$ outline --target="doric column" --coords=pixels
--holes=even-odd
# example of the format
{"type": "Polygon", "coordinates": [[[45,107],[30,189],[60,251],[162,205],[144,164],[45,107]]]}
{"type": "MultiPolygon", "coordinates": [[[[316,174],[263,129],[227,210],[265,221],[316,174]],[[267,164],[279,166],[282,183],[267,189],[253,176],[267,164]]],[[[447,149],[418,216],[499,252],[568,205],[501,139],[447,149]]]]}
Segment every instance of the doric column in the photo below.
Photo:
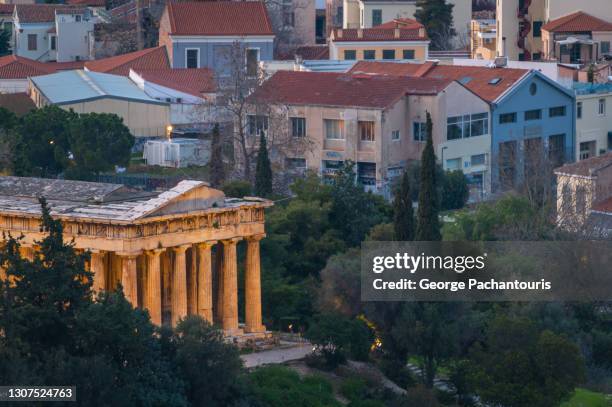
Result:
{"type": "Polygon", "coordinates": [[[126,299],[131,303],[135,309],[138,305],[138,293],[137,270],[137,257],[139,253],[117,253],[117,255],[121,257],[121,270],[122,268],[121,282],[126,299]]]}
{"type": "Polygon", "coordinates": [[[231,239],[223,240],[223,273],[222,277],[223,283],[223,313],[222,328],[228,336],[239,334],[238,323],[238,313],[237,258],[237,253],[236,246],[240,238],[233,238],[231,239]]]}
{"type": "Polygon", "coordinates": [[[93,280],[92,289],[96,294],[106,289],[105,260],[106,253],[98,250],[92,250],[91,253],[90,266],[90,270],[93,274],[93,280]]]}
{"type": "Polygon", "coordinates": [[[197,285],[198,289],[197,296],[197,314],[212,324],[213,322],[213,304],[212,271],[212,266],[211,249],[215,242],[205,242],[197,245],[198,265],[197,276],[198,280],[197,285]]]}
{"type": "Polygon", "coordinates": [[[223,297],[224,293],[223,286],[223,243],[216,244],[215,258],[214,277],[216,281],[216,296],[215,303],[213,309],[213,313],[214,323],[218,325],[222,325],[223,319],[223,297]]]}
{"type": "Polygon", "coordinates": [[[187,286],[186,263],[186,257],[185,253],[189,245],[174,247],[175,256],[174,261],[174,270],[173,275],[171,300],[172,304],[172,326],[176,326],[179,320],[187,316],[187,286]]]}
{"type": "Polygon", "coordinates": [[[189,268],[188,273],[188,281],[187,285],[188,293],[188,314],[193,315],[197,314],[197,295],[198,291],[197,270],[197,249],[194,245],[191,248],[191,259],[189,268]]]}
{"type": "Polygon", "coordinates": [[[147,265],[146,283],[145,302],[144,306],[149,312],[152,323],[160,326],[162,322],[162,314],[161,269],[161,255],[164,250],[162,249],[155,249],[146,253],[147,265]]]}
{"type": "Polygon", "coordinates": [[[247,249],[245,271],[245,331],[249,333],[260,332],[265,332],[265,327],[262,323],[261,302],[260,260],[260,240],[266,235],[256,235],[247,238],[247,249]]]}

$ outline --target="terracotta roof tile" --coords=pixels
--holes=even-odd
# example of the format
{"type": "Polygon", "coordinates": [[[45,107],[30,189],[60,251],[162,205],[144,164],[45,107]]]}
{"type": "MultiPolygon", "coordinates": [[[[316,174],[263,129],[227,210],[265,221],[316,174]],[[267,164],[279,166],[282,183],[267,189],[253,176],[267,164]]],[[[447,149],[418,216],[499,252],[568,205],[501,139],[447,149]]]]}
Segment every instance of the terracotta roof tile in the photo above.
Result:
{"type": "Polygon", "coordinates": [[[413,29],[424,28],[424,26],[416,20],[408,18],[397,18],[387,22],[376,26],[376,28],[404,28],[413,29]]]}
{"type": "Polygon", "coordinates": [[[588,14],[581,11],[579,11],[548,22],[542,28],[542,30],[553,32],[580,32],[603,31],[612,31],[612,23],[603,20],[588,14]]]}
{"type": "Polygon", "coordinates": [[[168,1],[167,6],[171,28],[170,34],[179,35],[273,35],[272,25],[264,3],[260,1],[204,1],[200,2],[182,1],[178,2],[168,1]]]}
{"type": "Polygon", "coordinates": [[[18,4],[15,6],[17,17],[21,23],[36,23],[53,22],[55,19],[55,11],[62,11],[79,10],[81,7],[66,5],[46,4],[18,4]]]}
{"type": "Polygon", "coordinates": [[[442,91],[447,86],[444,81],[429,79],[372,75],[366,75],[320,72],[278,71],[250,96],[252,102],[263,102],[294,105],[312,105],[358,107],[381,109],[389,107],[403,96],[407,94],[424,95],[434,95],[442,91]]]}
{"type": "Polygon", "coordinates": [[[358,61],[349,72],[354,73],[362,73],[395,76],[421,77],[431,79],[436,79],[448,82],[456,80],[464,86],[487,102],[493,102],[530,71],[521,69],[478,67],[474,66],[440,65],[430,62],[422,64],[364,61],[358,61]],[[494,79],[501,79],[497,84],[490,83],[494,79]]]}
{"type": "Polygon", "coordinates": [[[13,13],[15,6],[14,4],[0,4],[0,14],[2,14],[9,15],[13,13]]]}
{"type": "Polygon", "coordinates": [[[567,164],[554,170],[556,174],[565,174],[588,177],[589,176],[596,176],[598,171],[607,167],[612,166],[612,152],[602,155],[573,163],[567,164]]]}
{"type": "Polygon", "coordinates": [[[396,32],[396,28],[386,28],[374,27],[376,28],[352,29],[332,29],[333,42],[374,41],[427,41],[428,39],[427,35],[423,27],[418,28],[398,28],[399,32],[396,32]]]}
{"type": "Polygon", "coordinates": [[[0,57],[0,79],[25,79],[31,76],[43,75],[55,72],[55,68],[46,64],[26,58],[13,55],[7,55],[9,56],[0,57]]]}
{"type": "Polygon", "coordinates": [[[214,77],[214,72],[208,68],[184,68],[178,69],[170,69],[144,70],[134,69],[138,74],[146,80],[157,84],[163,86],[184,92],[195,96],[200,97],[205,93],[212,93],[216,91],[216,87],[214,77]]]}
{"type": "Polygon", "coordinates": [[[85,62],[85,68],[91,71],[128,76],[130,69],[141,69],[145,70],[158,69],[166,69],[170,68],[168,57],[164,46],[150,48],[117,56],[90,61],[85,62]]]}

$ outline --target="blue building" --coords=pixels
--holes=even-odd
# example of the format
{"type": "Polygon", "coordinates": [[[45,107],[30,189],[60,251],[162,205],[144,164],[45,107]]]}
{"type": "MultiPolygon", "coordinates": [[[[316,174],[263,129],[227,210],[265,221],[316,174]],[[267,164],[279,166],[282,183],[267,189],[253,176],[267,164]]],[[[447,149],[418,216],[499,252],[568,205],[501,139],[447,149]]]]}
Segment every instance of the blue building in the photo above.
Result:
{"type": "Polygon", "coordinates": [[[259,60],[273,60],[274,35],[271,22],[263,2],[255,1],[209,1],[195,2],[170,0],[167,4],[160,21],[159,38],[160,45],[166,45],[172,68],[197,68],[208,67],[214,69],[219,76],[229,76],[236,63],[243,63],[247,72],[256,75],[259,60]]]}
{"type": "Polygon", "coordinates": [[[529,174],[541,174],[545,170],[555,168],[574,159],[576,118],[575,109],[575,97],[573,91],[562,86],[536,71],[531,71],[517,83],[494,101],[491,108],[491,128],[492,184],[494,192],[520,186],[529,174]]]}

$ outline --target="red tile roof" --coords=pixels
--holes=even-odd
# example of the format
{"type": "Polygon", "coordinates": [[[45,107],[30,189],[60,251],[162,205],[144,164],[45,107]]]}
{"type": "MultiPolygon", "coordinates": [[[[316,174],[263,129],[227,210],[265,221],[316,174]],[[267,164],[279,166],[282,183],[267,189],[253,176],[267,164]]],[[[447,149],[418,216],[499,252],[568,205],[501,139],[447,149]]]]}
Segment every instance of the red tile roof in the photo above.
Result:
{"type": "Polygon", "coordinates": [[[581,176],[589,177],[590,176],[596,176],[599,170],[612,166],[612,152],[573,163],[569,163],[554,170],[556,174],[563,174],[581,176]]]}
{"type": "Polygon", "coordinates": [[[148,81],[189,94],[199,97],[206,93],[213,93],[217,90],[214,78],[214,72],[208,68],[184,68],[178,69],[142,70],[134,69],[141,77],[148,81]]]}
{"type": "Polygon", "coordinates": [[[55,72],[55,68],[44,63],[13,55],[7,55],[9,56],[0,57],[0,79],[25,79],[31,76],[35,76],[49,74],[55,72]]]}
{"type": "Polygon", "coordinates": [[[607,213],[612,214],[612,197],[610,197],[605,200],[595,204],[592,209],[594,211],[607,213]]]}
{"type": "Polygon", "coordinates": [[[58,62],[45,62],[45,65],[48,66],[56,71],[66,70],[83,69],[86,61],[81,60],[81,61],[58,62]]]}
{"type": "Polygon", "coordinates": [[[355,29],[333,29],[331,34],[333,42],[374,41],[426,41],[429,39],[425,30],[423,27],[399,28],[381,28],[377,26],[373,28],[355,29]]]}
{"type": "Polygon", "coordinates": [[[397,18],[387,22],[376,26],[376,28],[404,28],[413,29],[424,28],[424,26],[416,20],[408,18],[397,18]]]}
{"type": "Polygon", "coordinates": [[[107,58],[85,62],[85,68],[91,71],[128,76],[130,69],[141,69],[145,70],[160,69],[169,69],[170,66],[165,46],[150,48],[125,54],[107,58]]]}
{"type": "Polygon", "coordinates": [[[10,15],[13,13],[15,5],[13,4],[0,4],[0,14],[10,15]]]}
{"type": "Polygon", "coordinates": [[[168,1],[167,6],[171,28],[170,34],[177,35],[273,35],[272,25],[263,1],[206,1],[198,2],[182,1],[178,2],[168,1]]]}
{"type": "Polygon", "coordinates": [[[553,32],[581,32],[604,31],[612,31],[612,23],[603,20],[588,14],[581,11],[579,11],[548,22],[542,28],[542,30],[553,32]]]}
{"type": "Polygon", "coordinates": [[[455,80],[460,82],[468,89],[487,102],[493,102],[530,71],[521,69],[477,67],[473,66],[443,65],[438,65],[434,62],[428,62],[421,64],[366,61],[358,61],[349,72],[354,73],[362,73],[382,75],[417,77],[442,80],[448,83],[455,80]],[[491,84],[492,79],[502,79],[496,84],[491,84]]]}
{"type": "Polygon", "coordinates": [[[55,19],[55,14],[56,10],[61,11],[71,11],[81,9],[78,7],[67,5],[45,4],[18,4],[15,6],[17,17],[21,23],[36,23],[53,22],[55,19]]]}
{"type": "Polygon", "coordinates": [[[250,96],[252,102],[262,102],[295,105],[313,105],[355,107],[382,109],[389,107],[406,94],[425,95],[434,95],[442,91],[446,86],[444,81],[430,79],[371,75],[362,75],[338,73],[320,72],[278,71],[250,96]]]}
{"type": "Polygon", "coordinates": [[[0,94],[0,106],[14,113],[18,116],[22,116],[32,110],[36,109],[36,106],[31,98],[25,93],[10,93],[8,94],[0,94]]]}

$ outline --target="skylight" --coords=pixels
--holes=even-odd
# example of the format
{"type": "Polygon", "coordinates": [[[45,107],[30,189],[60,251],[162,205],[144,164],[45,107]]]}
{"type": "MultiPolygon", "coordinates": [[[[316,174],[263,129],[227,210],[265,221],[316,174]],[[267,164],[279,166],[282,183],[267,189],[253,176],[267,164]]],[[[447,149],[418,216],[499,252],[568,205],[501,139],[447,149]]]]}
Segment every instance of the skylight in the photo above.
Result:
{"type": "Polygon", "coordinates": [[[491,85],[495,85],[499,84],[502,80],[502,78],[497,77],[492,79],[488,82],[491,85]]]}

